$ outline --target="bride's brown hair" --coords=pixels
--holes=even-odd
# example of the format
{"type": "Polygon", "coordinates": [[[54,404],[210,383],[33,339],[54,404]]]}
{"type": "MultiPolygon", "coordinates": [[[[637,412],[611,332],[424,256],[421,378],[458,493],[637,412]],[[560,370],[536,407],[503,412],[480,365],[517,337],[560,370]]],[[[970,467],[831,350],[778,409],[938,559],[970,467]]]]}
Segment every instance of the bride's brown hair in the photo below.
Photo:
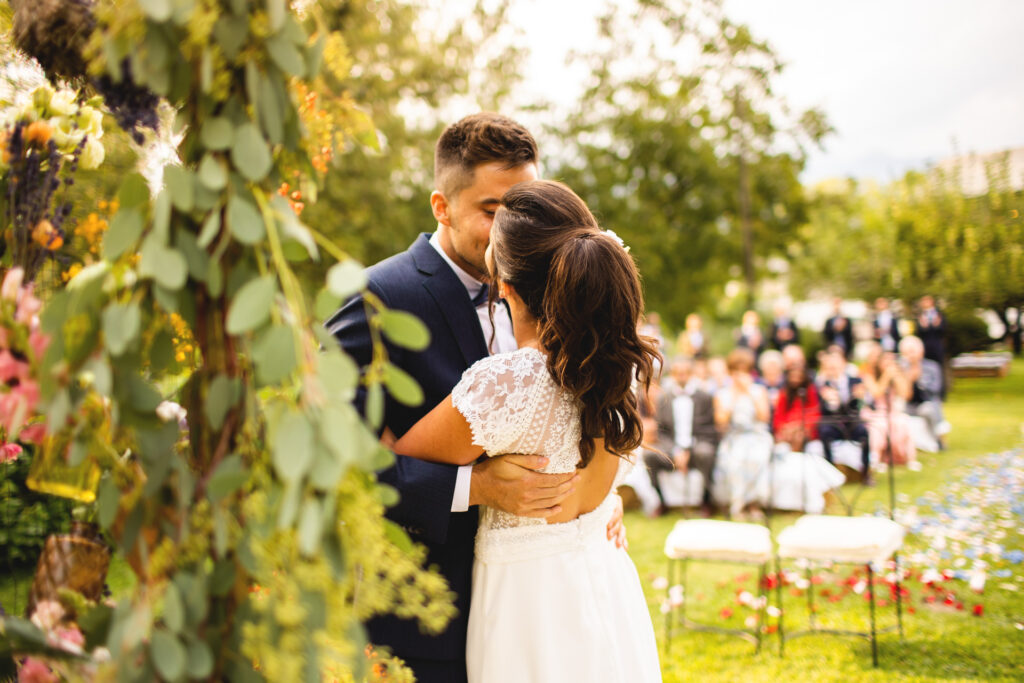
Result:
{"type": "Polygon", "coordinates": [[[516,184],[502,197],[491,231],[492,276],[510,284],[538,323],[540,343],[548,355],[547,365],[556,382],[574,396],[581,405],[581,466],[587,466],[595,452],[594,439],[603,437],[608,450],[622,456],[641,445],[642,429],[633,382],[635,378],[645,393],[652,378],[657,349],[655,340],[638,335],[637,325],[643,310],[643,296],[638,271],[630,255],[616,239],[604,233],[583,201],[563,183],[541,180],[516,184]]]}

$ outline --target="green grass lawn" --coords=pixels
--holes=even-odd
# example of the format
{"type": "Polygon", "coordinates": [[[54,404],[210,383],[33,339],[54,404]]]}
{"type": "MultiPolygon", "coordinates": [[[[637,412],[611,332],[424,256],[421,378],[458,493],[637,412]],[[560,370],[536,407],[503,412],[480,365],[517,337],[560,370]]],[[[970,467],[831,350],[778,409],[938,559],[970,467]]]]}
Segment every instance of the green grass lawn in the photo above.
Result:
{"type": "MultiPolygon", "coordinates": [[[[666,592],[652,587],[657,577],[666,577],[663,541],[680,515],[677,512],[652,521],[637,512],[627,513],[630,551],[640,573],[661,647],[664,681],[951,681],[951,680],[1024,680],[1024,564],[991,566],[987,584],[981,595],[970,591],[966,580],[953,580],[942,583],[942,592],[932,592],[915,579],[906,582],[910,592],[904,613],[905,639],[901,642],[895,633],[879,636],[880,668],[873,669],[867,639],[814,635],[787,642],[784,659],[779,657],[776,636],[768,636],[765,649],[754,655],[754,646],[740,639],[700,632],[676,632],[669,655],[664,654],[665,616],[659,611],[666,592]],[[991,569],[1010,569],[1014,574],[1007,578],[993,578],[991,569]],[[964,609],[943,604],[946,592],[964,609]],[[924,603],[926,594],[939,595],[935,603],[924,603]],[[971,613],[976,604],[984,609],[981,617],[971,613]]],[[[922,498],[939,501],[948,494],[972,494],[963,479],[987,462],[983,456],[1021,446],[1024,431],[1024,361],[1016,361],[1008,378],[957,380],[947,405],[947,415],[954,427],[947,452],[919,455],[923,470],[916,473],[898,467],[895,486],[900,495],[897,508],[917,505],[922,498]]],[[[739,588],[756,593],[756,571],[735,565],[690,564],[688,615],[718,625],[743,626],[744,618],[754,612],[736,603],[739,588]],[[732,616],[723,615],[722,609],[732,609],[732,616]]],[[[867,628],[868,604],[862,594],[848,593],[844,598],[835,583],[851,574],[852,566],[836,567],[833,572],[821,572],[824,582],[818,586],[838,598],[835,603],[821,596],[817,600],[819,624],[838,628],[867,628]]],[[[790,631],[804,627],[808,615],[805,594],[789,585],[784,591],[785,626],[790,631]]],[[[873,512],[889,500],[885,477],[879,476],[879,486],[865,491],[856,504],[858,512],[873,512]]],[[[1001,542],[1007,549],[1022,548],[1023,515],[1018,514],[1001,542]]],[[[908,534],[904,555],[928,549],[926,539],[908,534]]],[[[891,602],[877,611],[880,626],[895,623],[895,611],[891,602]]],[[[772,521],[775,533],[794,521],[795,515],[779,515],[772,521]]],[[[955,556],[939,562],[937,569],[952,568],[955,556]]],[[[888,590],[878,592],[888,602],[888,590]]],[[[852,495],[856,487],[848,485],[847,494],[852,495]]],[[[1016,505],[1024,504],[1024,498],[1017,496],[1016,505]]]]}

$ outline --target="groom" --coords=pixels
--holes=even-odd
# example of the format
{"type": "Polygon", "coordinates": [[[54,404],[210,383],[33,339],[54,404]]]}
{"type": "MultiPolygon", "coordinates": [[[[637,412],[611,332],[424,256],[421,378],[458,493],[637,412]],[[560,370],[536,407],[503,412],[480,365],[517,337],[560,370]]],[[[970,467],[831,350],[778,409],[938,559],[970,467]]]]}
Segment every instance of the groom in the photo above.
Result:
{"type": "MultiPolygon", "coordinates": [[[[389,345],[389,359],[414,377],[426,396],[422,404],[413,408],[387,398],[384,425],[399,437],[450,393],[467,367],[489,354],[514,350],[516,345],[506,307],[496,306],[492,325],[487,306],[485,251],[493,217],[503,194],[515,184],[538,178],[538,151],[532,135],[519,124],[498,114],[482,113],[464,118],[443,131],[435,150],[435,189],[429,198],[437,227],[433,234],[421,234],[408,249],[367,269],[368,288],[389,307],[418,315],[431,332],[429,348],[417,353],[389,345]]],[[[536,455],[506,455],[461,468],[398,456],[395,465],[379,474],[379,480],[398,489],[401,500],[386,514],[428,549],[427,566],[436,565],[456,594],[457,615],[442,634],[432,637],[421,632],[417,622],[386,615],[369,623],[370,641],[388,646],[411,667],[419,682],[456,683],[466,680],[465,647],[478,505],[488,505],[520,516],[549,517],[571,488],[574,474],[541,474],[534,471],[545,465],[547,459],[536,455]]],[[[361,296],[348,302],[324,324],[359,365],[369,364],[373,347],[361,296]]],[[[609,525],[609,536],[622,540],[621,513],[609,525]]]]}

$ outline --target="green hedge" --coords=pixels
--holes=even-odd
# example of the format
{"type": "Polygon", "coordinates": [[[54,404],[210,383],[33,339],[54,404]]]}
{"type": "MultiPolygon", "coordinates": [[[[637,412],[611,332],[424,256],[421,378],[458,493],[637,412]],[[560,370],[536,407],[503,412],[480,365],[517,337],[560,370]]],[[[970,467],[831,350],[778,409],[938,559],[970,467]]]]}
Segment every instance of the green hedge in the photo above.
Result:
{"type": "Polygon", "coordinates": [[[49,534],[67,530],[71,520],[72,502],[62,498],[37,493],[27,488],[25,481],[31,461],[31,454],[26,451],[15,462],[0,464],[0,572],[32,566],[36,563],[46,538],[49,534]]]}

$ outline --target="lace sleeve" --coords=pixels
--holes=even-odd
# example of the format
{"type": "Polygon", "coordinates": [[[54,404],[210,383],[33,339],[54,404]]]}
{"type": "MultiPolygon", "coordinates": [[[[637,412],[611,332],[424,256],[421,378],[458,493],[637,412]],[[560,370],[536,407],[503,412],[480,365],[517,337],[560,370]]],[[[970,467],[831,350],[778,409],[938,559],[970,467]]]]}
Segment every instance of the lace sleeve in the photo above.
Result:
{"type": "Polygon", "coordinates": [[[512,452],[511,448],[525,433],[531,417],[531,395],[536,384],[538,369],[535,362],[519,353],[497,355],[482,359],[468,369],[452,392],[452,401],[455,408],[465,417],[471,428],[475,444],[480,446],[490,455],[512,452]]]}

